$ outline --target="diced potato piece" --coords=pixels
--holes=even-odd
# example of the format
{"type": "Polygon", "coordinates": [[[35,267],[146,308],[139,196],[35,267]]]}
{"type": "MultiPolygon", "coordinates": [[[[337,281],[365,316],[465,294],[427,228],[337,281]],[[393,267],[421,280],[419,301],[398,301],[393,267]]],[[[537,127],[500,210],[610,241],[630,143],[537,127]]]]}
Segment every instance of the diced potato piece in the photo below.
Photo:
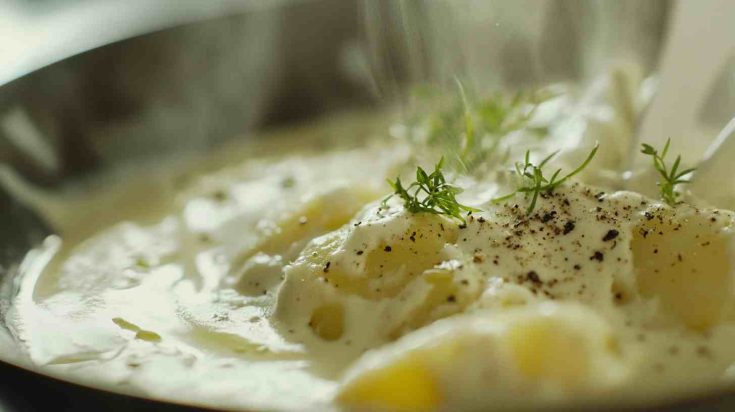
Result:
{"type": "Polygon", "coordinates": [[[346,223],[367,203],[375,199],[378,195],[371,190],[363,188],[343,187],[312,198],[296,209],[290,211],[274,222],[262,222],[259,229],[262,233],[258,242],[238,257],[239,264],[234,265],[239,267],[252,256],[256,253],[262,253],[270,255],[281,255],[287,261],[295,258],[308,241],[325,233],[335,230],[346,223]]]}
{"type": "Polygon", "coordinates": [[[589,368],[589,359],[584,356],[578,356],[579,352],[578,341],[583,337],[573,331],[564,331],[559,334],[559,329],[564,327],[553,320],[538,318],[524,323],[511,326],[507,337],[514,361],[521,373],[527,378],[556,380],[569,384],[578,385],[585,378],[589,368]]]}
{"type": "Polygon", "coordinates": [[[631,247],[633,252],[639,290],[643,296],[659,299],[661,308],[667,316],[677,319],[690,328],[696,330],[705,330],[722,320],[732,303],[733,280],[731,262],[732,258],[728,252],[730,237],[722,230],[729,219],[694,210],[677,216],[670,208],[647,212],[647,218],[635,229],[631,247]]]}
{"type": "Polygon", "coordinates": [[[283,277],[283,267],[297,256],[311,239],[334,230],[345,224],[368,202],[376,197],[375,193],[367,189],[339,188],[309,200],[295,210],[290,211],[275,222],[265,221],[261,222],[259,240],[236,257],[232,265],[233,270],[225,280],[225,285],[234,287],[243,294],[252,295],[260,295],[280,282],[283,277]]]}
{"type": "Polygon", "coordinates": [[[368,410],[436,410],[441,404],[440,389],[436,378],[423,360],[417,357],[410,356],[384,368],[369,371],[352,385],[345,386],[338,396],[338,400],[341,404],[368,410]]]}
{"type": "Polygon", "coordinates": [[[388,325],[393,327],[388,334],[390,339],[396,339],[408,331],[424,326],[434,320],[449,316],[462,311],[480,297],[481,287],[469,287],[469,282],[465,277],[469,271],[458,270],[459,268],[444,267],[440,266],[436,268],[430,269],[423,273],[422,280],[429,286],[429,290],[422,301],[410,310],[397,325],[388,325]],[[468,284],[462,284],[463,279],[468,284]]]}
{"type": "Polygon", "coordinates": [[[353,226],[336,253],[314,253],[310,249],[303,254],[318,270],[318,275],[345,292],[374,300],[396,296],[413,279],[442,262],[447,258],[443,251],[445,244],[455,242],[458,230],[457,225],[440,216],[429,214],[406,214],[396,218],[402,220],[387,225],[380,221],[363,223],[353,226]]]}
{"type": "Polygon", "coordinates": [[[345,326],[344,331],[357,347],[379,343],[399,337],[406,332],[422,326],[440,318],[460,312],[479,297],[483,284],[480,273],[471,265],[463,264],[465,257],[449,244],[456,241],[459,230],[457,223],[439,215],[402,213],[383,217],[375,204],[349,225],[313,240],[294,263],[286,268],[286,280],[279,292],[276,317],[294,330],[310,325],[315,334],[326,340],[338,340],[343,334],[331,333],[324,335],[322,326],[318,330],[313,327],[329,317],[319,307],[326,302],[339,303],[345,322],[357,319],[372,319],[372,326],[368,334],[360,325],[345,326]]]}
{"type": "Polygon", "coordinates": [[[608,324],[588,308],[577,304],[543,303],[504,312],[478,312],[448,321],[441,321],[403,337],[394,343],[368,354],[352,369],[337,396],[337,401],[349,410],[404,410],[409,409],[432,410],[455,410],[471,405],[477,409],[511,407],[526,398],[537,399],[539,403],[596,396],[623,382],[628,369],[615,344],[616,340],[608,324]]]}

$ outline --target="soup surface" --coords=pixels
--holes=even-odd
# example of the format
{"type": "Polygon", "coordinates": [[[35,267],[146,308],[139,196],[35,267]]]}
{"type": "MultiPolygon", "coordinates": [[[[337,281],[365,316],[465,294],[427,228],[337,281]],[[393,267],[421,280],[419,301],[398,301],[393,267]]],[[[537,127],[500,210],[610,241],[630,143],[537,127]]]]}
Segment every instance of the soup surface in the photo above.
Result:
{"type": "Polygon", "coordinates": [[[19,291],[6,317],[16,344],[34,368],[55,376],[115,391],[208,407],[289,410],[451,410],[566,405],[583,402],[634,402],[687,395],[730,385],[735,375],[735,284],[733,282],[733,212],[700,204],[682,194],[680,204],[669,205],[661,201],[651,173],[641,171],[638,185],[643,193],[619,190],[624,159],[629,153],[634,122],[629,118],[629,103],[613,99],[609,84],[589,95],[569,90],[541,102],[492,107],[487,101],[476,112],[460,111],[460,146],[454,152],[434,142],[437,120],[404,123],[388,132],[389,115],[348,116],[326,123],[279,132],[258,141],[217,151],[209,158],[136,177],[118,174],[109,179],[111,188],[83,196],[30,195],[60,232],[29,254],[21,267],[19,291]],[[559,167],[566,176],[591,156],[580,172],[554,187],[533,186],[534,165],[548,180],[559,167]],[[519,111],[522,125],[493,122],[496,107],[519,111]],[[409,202],[449,196],[448,210],[409,202]],[[437,190],[403,192],[415,180],[437,190]],[[443,179],[464,191],[441,186],[443,179]],[[555,151],[559,153],[542,166],[543,159],[555,151]]]}

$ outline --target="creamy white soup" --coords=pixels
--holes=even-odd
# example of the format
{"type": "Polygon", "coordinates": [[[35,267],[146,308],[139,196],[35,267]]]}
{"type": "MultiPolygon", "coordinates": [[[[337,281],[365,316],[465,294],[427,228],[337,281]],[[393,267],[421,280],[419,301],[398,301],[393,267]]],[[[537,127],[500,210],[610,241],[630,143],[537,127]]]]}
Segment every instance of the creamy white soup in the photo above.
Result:
{"type": "MultiPolygon", "coordinates": [[[[630,102],[618,100],[610,82],[586,94],[570,88],[541,99],[474,100],[442,116],[385,127],[394,119],[387,115],[355,116],[273,134],[260,141],[221,150],[185,171],[152,172],[142,178],[117,178],[119,187],[78,198],[33,197],[59,231],[24,260],[18,293],[6,319],[16,342],[35,369],[76,382],[145,397],[218,408],[288,410],[475,410],[581,404],[647,402],[681,397],[730,385],[735,377],[735,308],[733,212],[704,205],[686,194],[686,183],[675,184],[672,199],[655,186],[656,173],[641,172],[642,193],[623,190],[622,169],[634,131],[630,102]],[[456,151],[431,139],[450,129],[449,122],[459,123],[456,151]]],[[[677,149],[670,147],[665,167],[672,168],[677,149]]]]}

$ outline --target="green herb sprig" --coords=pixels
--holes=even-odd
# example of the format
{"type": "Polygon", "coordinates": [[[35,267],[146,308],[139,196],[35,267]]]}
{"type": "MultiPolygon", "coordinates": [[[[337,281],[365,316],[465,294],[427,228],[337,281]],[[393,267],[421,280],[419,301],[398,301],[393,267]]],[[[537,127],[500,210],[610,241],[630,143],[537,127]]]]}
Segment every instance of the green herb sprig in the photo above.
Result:
{"type": "Polygon", "coordinates": [[[690,183],[690,181],[682,177],[686,176],[697,169],[691,168],[679,171],[681,160],[681,155],[677,156],[670,170],[666,165],[665,158],[670,147],[671,140],[669,137],[660,154],[657,150],[650,145],[643,143],[641,153],[651,156],[654,167],[659,173],[662,179],[657,182],[662,200],[671,206],[675,206],[678,202],[677,198],[679,194],[675,191],[676,185],[690,183]]]}
{"type": "Polygon", "coordinates": [[[462,189],[448,183],[442,171],[444,157],[436,165],[434,171],[429,175],[422,167],[417,167],[416,180],[405,188],[399,176],[393,181],[387,180],[394,192],[382,201],[382,207],[387,207],[387,202],[394,196],[398,196],[403,200],[405,209],[412,213],[429,213],[448,216],[460,221],[462,225],[466,225],[465,215],[480,210],[459,203],[456,199],[456,195],[461,193],[462,189]]]}
{"type": "Polygon", "coordinates": [[[449,154],[449,160],[456,163],[461,171],[471,173],[477,170],[480,166],[505,162],[505,153],[498,153],[502,141],[511,133],[520,130],[526,130],[541,137],[548,135],[548,129],[528,126],[540,104],[557,95],[547,90],[523,91],[510,95],[498,92],[487,97],[471,99],[460,80],[455,78],[458,94],[447,107],[430,109],[430,114],[422,116],[411,123],[425,126],[428,134],[426,143],[430,146],[437,146],[444,152],[449,154]]]}
{"type": "Polygon", "coordinates": [[[523,163],[516,161],[515,168],[515,174],[521,178],[521,184],[515,191],[504,196],[492,199],[492,203],[501,203],[513,197],[519,193],[523,193],[526,197],[531,196],[531,200],[527,208],[526,213],[531,214],[535,207],[540,194],[546,192],[550,192],[586,168],[598,151],[599,145],[597,143],[582,164],[568,174],[560,178],[561,169],[556,170],[548,179],[544,174],[543,168],[559,151],[552,153],[541,161],[538,165],[531,163],[530,158],[530,151],[526,151],[523,163]]]}

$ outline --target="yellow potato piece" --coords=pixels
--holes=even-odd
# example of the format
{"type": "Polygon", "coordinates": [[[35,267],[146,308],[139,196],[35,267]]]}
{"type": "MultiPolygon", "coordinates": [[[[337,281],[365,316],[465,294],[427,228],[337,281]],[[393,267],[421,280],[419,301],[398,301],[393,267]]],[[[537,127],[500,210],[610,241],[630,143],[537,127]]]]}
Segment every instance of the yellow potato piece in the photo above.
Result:
{"type": "Polygon", "coordinates": [[[363,188],[339,188],[308,200],[298,208],[285,214],[274,222],[272,227],[265,229],[259,241],[240,256],[235,267],[239,267],[257,252],[269,255],[283,255],[287,260],[296,256],[289,256],[293,245],[304,242],[334,230],[344,225],[367,203],[375,199],[378,195],[371,190],[363,188]]]}
{"type": "Polygon", "coordinates": [[[381,318],[381,328],[372,332],[369,339],[382,340],[393,340],[412,330],[444,317],[460,312],[477,299],[482,291],[481,275],[473,266],[462,263],[463,256],[447,249],[447,245],[456,242],[459,230],[457,223],[441,216],[425,213],[414,214],[406,213],[383,217],[376,207],[366,211],[365,217],[358,217],[338,230],[317,238],[304,248],[297,260],[285,269],[286,279],[279,292],[276,316],[291,328],[296,330],[308,324],[312,332],[326,341],[353,338],[349,334],[360,335],[355,327],[339,326],[341,319],[354,319],[358,311],[369,311],[372,318],[381,318]],[[348,299],[356,299],[363,305],[358,308],[348,299]],[[329,301],[329,312],[322,304],[329,301]]]}
{"type": "Polygon", "coordinates": [[[568,385],[579,385],[586,377],[589,371],[589,360],[586,353],[580,353],[579,342],[583,337],[553,319],[539,318],[520,324],[512,325],[508,333],[507,340],[511,349],[513,359],[520,372],[527,378],[552,380],[568,385]]]}
{"type": "Polygon", "coordinates": [[[606,320],[582,305],[546,303],[501,312],[491,311],[462,315],[452,321],[443,320],[402,337],[397,341],[367,354],[349,372],[337,397],[338,402],[349,409],[368,410],[452,410],[452,406],[478,402],[478,409],[517,405],[520,397],[527,395],[543,403],[558,400],[572,393],[592,397],[620,384],[629,370],[617,347],[614,334],[606,320]]]}
{"type": "MultiPolygon", "coordinates": [[[[407,228],[399,233],[393,233],[368,250],[351,251],[355,254],[365,253],[364,265],[361,276],[352,276],[354,262],[349,259],[332,260],[329,269],[321,275],[332,284],[336,285],[344,291],[372,300],[394,297],[400,293],[407,284],[427,270],[442,262],[446,257],[441,253],[445,244],[455,242],[457,237],[457,225],[440,216],[425,213],[410,215],[407,228]]],[[[370,231],[366,224],[352,228],[353,236],[370,231]]],[[[324,256],[327,261],[322,262],[325,266],[330,257],[324,256]]]]}
{"type": "Polygon", "coordinates": [[[646,219],[635,229],[631,246],[633,252],[639,290],[644,297],[658,298],[663,311],[694,330],[706,330],[721,320],[732,303],[733,280],[731,274],[731,258],[728,252],[729,237],[722,231],[723,221],[727,218],[697,212],[681,217],[675,216],[669,209],[649,212],[646,219]]]}
{"type": "Polygon", "coordinates": [[[367,410],[436,410],[441,403],[441,394],[437,382],[426,364],[416,357],[409,357],[387,367],[370,371],[351,384],[346,385],[337,398],[338,402],[350,409],[367,410]]]}

